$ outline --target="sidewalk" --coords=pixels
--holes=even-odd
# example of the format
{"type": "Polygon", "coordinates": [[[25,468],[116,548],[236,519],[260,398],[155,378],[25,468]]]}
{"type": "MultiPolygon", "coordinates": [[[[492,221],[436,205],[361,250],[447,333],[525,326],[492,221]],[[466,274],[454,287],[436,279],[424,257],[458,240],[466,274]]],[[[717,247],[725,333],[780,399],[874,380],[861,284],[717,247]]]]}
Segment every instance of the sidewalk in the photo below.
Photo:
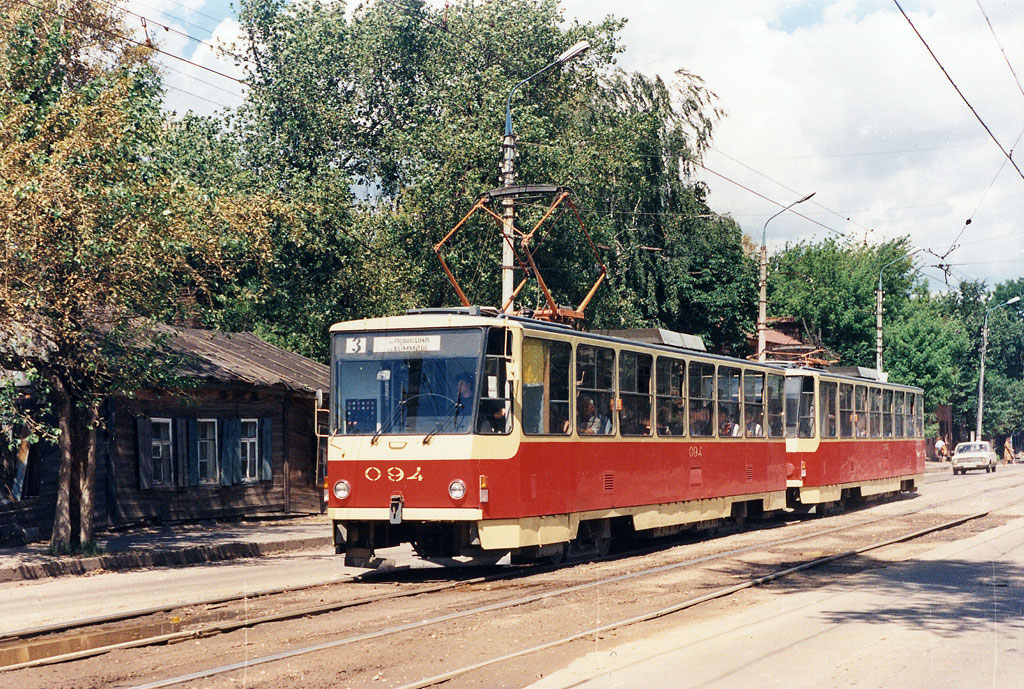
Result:
{"type": "Polygon", "coordinates": [[[212,522],[134,529],[128,532],[99,534],[96,541],[103,554],[95,556],[52,556],[47,553],[48,544],[44,542],[9,548],[0,548],[0,583],[103,571],[119,571],[152,567],[171,567],[256,556],[332,546],[331,525],[325,514],[312,516],[231,522],[212,522]]]}

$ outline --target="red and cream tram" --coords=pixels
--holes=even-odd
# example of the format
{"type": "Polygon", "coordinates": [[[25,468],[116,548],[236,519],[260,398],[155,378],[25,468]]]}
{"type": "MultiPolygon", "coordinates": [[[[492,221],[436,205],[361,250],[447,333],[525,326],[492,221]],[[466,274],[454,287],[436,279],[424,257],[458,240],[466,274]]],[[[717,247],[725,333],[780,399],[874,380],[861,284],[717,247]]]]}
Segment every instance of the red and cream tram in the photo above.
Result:
{"type": "Polygon", "coordinates": [[[511,552],[521,558],[560,557],[568,546],[579,552],[606,550],[612,534],[659,533],[782,509],[835,505],[847,498],[914,490],[924,471],[923,411],[921,389],[810,369],[744,361],[675,346],[581,332],[562,326],[470,307],[347,322],[332,326],[332,389],[327,464],[329,503],[336,547],[349,564],[367,564],[376,549],[410,541],[424,558],[511,552]]]}

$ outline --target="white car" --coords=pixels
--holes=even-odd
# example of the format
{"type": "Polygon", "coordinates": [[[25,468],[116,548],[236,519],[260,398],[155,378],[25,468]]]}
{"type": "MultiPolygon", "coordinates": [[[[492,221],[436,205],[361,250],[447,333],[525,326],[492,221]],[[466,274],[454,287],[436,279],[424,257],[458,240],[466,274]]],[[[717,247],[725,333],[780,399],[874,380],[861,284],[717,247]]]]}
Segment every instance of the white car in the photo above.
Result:
{"type": "Polygon", "coordinates": [[[973,469],[984,469],[987,473],[996,471],[997,457],[992,450],[990,443],[986,441],[960,442],[955,448],[952,458],[952,468],[954,474],[962,474],[973,469]]]}

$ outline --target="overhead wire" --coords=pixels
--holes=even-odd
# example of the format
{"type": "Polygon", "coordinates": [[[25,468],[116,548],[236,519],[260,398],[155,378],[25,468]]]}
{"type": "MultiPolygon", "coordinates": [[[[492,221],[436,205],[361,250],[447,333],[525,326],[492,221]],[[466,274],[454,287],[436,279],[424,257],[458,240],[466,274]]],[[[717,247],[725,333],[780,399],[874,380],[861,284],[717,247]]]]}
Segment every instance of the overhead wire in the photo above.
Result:
{"type": "Polygon", "coordinates": [[[1024,96],[1024,87],[1021,82],[1012,66],[1004,48],[995,32],[994,28],[988,15],[981,4],[980,0],[976,0],[978,7],[986,21],[993,38],[998,46],[1022,96],[1024,96]]]}
{"type": "MultiPolygon", "coordinates": [[[[709,150],[712,150],[752,172],[794,194],[802,194],[802,193],[786,185],[732,156],[712,146],[708,146],[709,150]]],[[[855,221],[850,217],[846,217],[815,200],[811,199],[810,203],[822,209],[846,222],[850,223],[865,231],[871,231],[875,228],[869,228],[855,221]]]]}
{"type": "Polygon", "coordinates": [[[107,35],[115,39],[147,48],[161,54],[186,63],[203,70],[246,86],[249,86],[245,81],[210,68],[188,59],[163,50],[150,44],[133,39],[114,32],[65,15],[53,10],[38,5],[28,0],[13,0],[21,4],[32,7],[37,10],[107,35]]]}
{"type": "Polygon", "coordinates": [[[120,11],[140,19],[143,23],[143,27],[147,32],[147,40],[148,34],[149,23],[155,24],[167,32],[179,35],[189,40],[201,45],[205,45],[218,52],[224,55],[228,55],[242,61],[247,61],[247,59],[205,40],[191,35],[185,32],[172,28],[167,24],[137,13],[129,9],[120,6],[108,0],[97,0],[100,2],[120,11]]]}
{"type": "Polygon", "coordinates": [[[1020,177],[1024,180],[1024,173],[1013,159],[1011,153],[1006,150],[974,107],[965,96],[959,87],[939,60],[927,42],[918,30],[911,19],[903,9],[898,0],[893,0],[894,3],[947,79],[995,144],[1012,165],[1020,177]]]}

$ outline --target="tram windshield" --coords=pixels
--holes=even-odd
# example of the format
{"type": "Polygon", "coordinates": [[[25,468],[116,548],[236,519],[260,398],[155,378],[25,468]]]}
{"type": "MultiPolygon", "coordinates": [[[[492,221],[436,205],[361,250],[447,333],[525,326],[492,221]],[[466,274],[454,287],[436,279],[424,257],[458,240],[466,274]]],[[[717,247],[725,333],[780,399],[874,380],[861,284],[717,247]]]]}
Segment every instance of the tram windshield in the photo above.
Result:
{"type": "Polygon", "coordinates": [[[334,377],[332,400],[332,429],[334,433],[351,435],[468,433],[472,428],[479,370],[483,352],[484,334],[482,329],[440,330],[337,333],[333,343],[334,377]]]}

